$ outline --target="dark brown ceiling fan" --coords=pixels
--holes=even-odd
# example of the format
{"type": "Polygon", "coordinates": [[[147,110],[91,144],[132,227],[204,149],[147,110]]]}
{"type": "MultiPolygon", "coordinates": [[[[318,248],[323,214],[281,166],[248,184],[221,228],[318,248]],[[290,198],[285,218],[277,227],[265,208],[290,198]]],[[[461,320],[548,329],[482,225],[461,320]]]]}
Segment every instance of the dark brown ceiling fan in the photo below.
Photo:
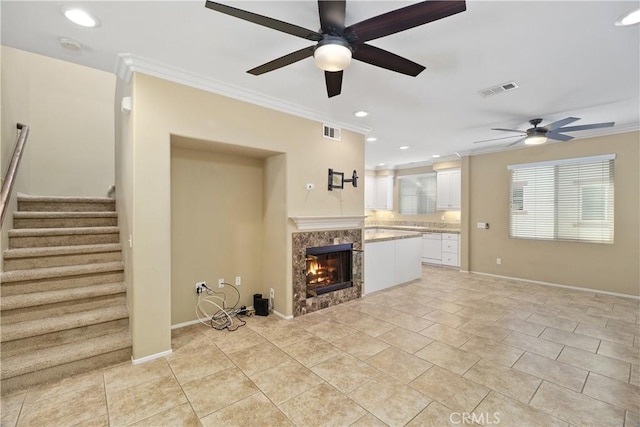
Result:
{"type": "Polygon", "coordinates": [[[395,54],[368,44],[366,42],[412,28],[465,11],[466,7],[465,1],[446,0],[442,1],[431,0],[415,4],[374,17],[349,26],[345,26],[346,0],[318,0],[318,6],[320,21],[320,29],[315,31],[278,20],[207,0],[205,6],[210,9],[289,34],[316,42],[316,45],[301,49],[249,70],[249,74],[260,75],[294,63],[314,55],[317,65],[324,70],[328,97],[332,97],[341,94],[343,71],[349,63],[351,58],[376,66],[411,76],[417,76],[425,67],[395,54]]]}
{"type": "MultiPolygon", "coordinates": [[[[513,129],[493,128],[491,130],[520,133],[522,137],[506,146],[507,147],[512,146],[524,141],[528,145],[532,145],[541,144],[545,142],[549,139],[560,141],[568,141],[575,138],[564,133],[608,127],[613,127],[616,122],[608,122],[591,124],[576,126],[565,126],[581,119],[574,117],[569,117],[554,122],[542,127],[537,126],[544,120],[540,118],[528,120],[533,127],[526,130],[527,131],[513,129]]],[[[479,143],[505,139],[510,137],[505,137],[486,140],[476,141],[473,143],[479,143]]]]}

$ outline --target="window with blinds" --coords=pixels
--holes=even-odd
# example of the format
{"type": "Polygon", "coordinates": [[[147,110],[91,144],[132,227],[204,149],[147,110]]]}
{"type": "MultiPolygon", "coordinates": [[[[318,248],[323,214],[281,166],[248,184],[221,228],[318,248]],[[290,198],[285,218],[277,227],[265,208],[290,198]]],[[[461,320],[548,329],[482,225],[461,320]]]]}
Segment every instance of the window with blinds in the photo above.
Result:
{"type": "Polygon", "coordinates": [[[399,189],[399,214],[426,215],[436,215],[436,173],[424,174],[398,177],[399,189]]]}
{"type": "Polygon", "coordinates": [[[510,183],[510,237],[515,238],[548,240],[579,241],[602,243],[614,243],[614,154],[507,166],[511,174],[510,183]]]}

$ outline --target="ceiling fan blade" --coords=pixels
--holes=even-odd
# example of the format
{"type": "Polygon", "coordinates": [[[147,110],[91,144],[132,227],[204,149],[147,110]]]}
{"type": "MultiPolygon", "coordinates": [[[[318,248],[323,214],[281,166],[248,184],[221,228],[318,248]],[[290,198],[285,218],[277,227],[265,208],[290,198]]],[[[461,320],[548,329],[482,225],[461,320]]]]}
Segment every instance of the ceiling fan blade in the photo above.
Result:
{"type": "Polygon", "coordinates": [[[560,134],[555,132],[547,132],[546,135],[548,139],[551,139],[565,142],[574,139],[574,137],[567,135],[560,134]]]}
{"type": "Polygon", "coordinates": [[[341,93],[341,89],[343,76],[343,71],[331,72],[325,71],[325,77],[327,92],[329,98],[339,95],[341,93]]]}
{"type": "Polygon", "coordinates": [[[562,133],[579,131],[593,129],[598,128],[613,127],[616,122],[603,122],[605,123],[600,123],[584,125],[567,127],[561,128],[554,130],[557,132],[562,132],[562,133]]]}
{"type": "Polygon", "coordinates": [[[271,18],[218,3],[207,0],[205,6],[210,9],[219,12],[241,19],[269,28],[306,39],[314,41],[318,41],[322,40],[322,34],[308,29],[271,18]]]}
{"type": "Polygon", "coordinates": [[[514,129],[496,128],[492,128],[491,130],[503,131],[512,132],[518,132],[516,133],[526,134],[526,131],[518,130],[514,129]]]}
{"type": "Polygon", "coordinates": [[[313,56],[314,46],[310,46],[291,53],[249,70],[247,72],[253,75],[260,75],[283,67],[299,61],[308,57],[313,56]]]}
{"type": "Polygon", "coordinates": [[[345,34],[348,41],[354,43],[358,44],[399,32],[412,28],[465,11],[466,7],[465,1],[439,1],[436,0],[432,1],[425,1],[386,13],[360,22],[350,26],[345,29],[345,34]]]}
{"type": "Polygon", "coordinates": [[[337,36],[342,36],[345,28],[345,18],[346,0],[318,0],[319,14],[322,32],[326,34],[337,36]]]}
{"type": "Polygon", "coordinates": [[[572,117],[567,117],[567,118],[551,123],[545,126],[544,126],[548,131],[552,131],[557,129],[561,127],[574,122],[578,120],[580,120],[580,118],[572,117]]]}
{"type": "Polygon", "coordinates": [[[499,140],[508,139],[516,137],[518,137],[518,135],[512,135],[514,136],[509,136],[498,138],[489,139],[477,141],[472,142],[474,143],[481,143],[495,141],[499,140]]]}
{"type": "Polygon", "coordinates": [[[513,146],[522,142],[526,139],[526,136],[525,136],[505,146],[505,148],[513,146]]]}
{"type": "Polygon", "coordinates": [[[423,71],[426,67],[382,49],[367,44],[357,45],[356,49],[353,53],[353,58],[369,64],[404,74],[415,77],[423,71]]]}

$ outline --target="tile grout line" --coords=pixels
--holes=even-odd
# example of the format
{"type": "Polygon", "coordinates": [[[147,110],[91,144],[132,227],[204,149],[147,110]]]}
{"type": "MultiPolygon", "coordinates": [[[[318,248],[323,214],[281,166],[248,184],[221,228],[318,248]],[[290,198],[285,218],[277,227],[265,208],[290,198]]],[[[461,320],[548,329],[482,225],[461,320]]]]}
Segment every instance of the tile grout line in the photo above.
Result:
{"type": "Polygon", "coordinates": [[[107,425],[111,427],[111,424],[109,412],[109,404],[108,397],[106,389],[106,384],[105,373],[103,372],[101,376],[102,376],[103,389],[105,400],[105,406],[107,418],[107,425]]]}
{"type": "MultiPolygon", "coordinates": [[[[201,424],[200,418],[194,408],[191,401],[188,396],[183,387],[183,386],[178,379],[175,373],[175,372],[166,357],[164,357],[165,361],[167,364],[176,382],[180,388],[188,403],[193,413],[201,424]]],[[[224,355],[228,358],[228,357],[225,353],[220,350],[224,355]]],[[[213,344],[217,347],[217,346],[214,342],[213,344]]],[[[158,414],[153,414],[156,415],[158,414]]]]}

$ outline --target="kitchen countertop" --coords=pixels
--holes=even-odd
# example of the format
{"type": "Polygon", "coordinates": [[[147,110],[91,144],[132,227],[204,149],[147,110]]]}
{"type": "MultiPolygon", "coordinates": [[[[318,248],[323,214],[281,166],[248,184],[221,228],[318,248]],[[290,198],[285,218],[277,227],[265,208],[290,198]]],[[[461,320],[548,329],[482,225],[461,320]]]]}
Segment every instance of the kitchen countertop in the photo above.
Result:
{"type": "Polygon", "coordinates": [[[388,226],[365,226],[365,235],[368,229],[369,230],[373,229],[383,231],[381,230],[390,231],[405,231],[423,233],[443,233],[460,234],[460,229],[444,228],[433,227],[417,226],[388,226]]]}
{"type": "Polygon", "coordinates": [[[365,243],[378,242],[384,241],[404,239],[411,238],[421,238],[421,233],[414,231],[391,229],[382,229],[382,227],[374,227],[365,229],[364,240],[365,243]]]}

